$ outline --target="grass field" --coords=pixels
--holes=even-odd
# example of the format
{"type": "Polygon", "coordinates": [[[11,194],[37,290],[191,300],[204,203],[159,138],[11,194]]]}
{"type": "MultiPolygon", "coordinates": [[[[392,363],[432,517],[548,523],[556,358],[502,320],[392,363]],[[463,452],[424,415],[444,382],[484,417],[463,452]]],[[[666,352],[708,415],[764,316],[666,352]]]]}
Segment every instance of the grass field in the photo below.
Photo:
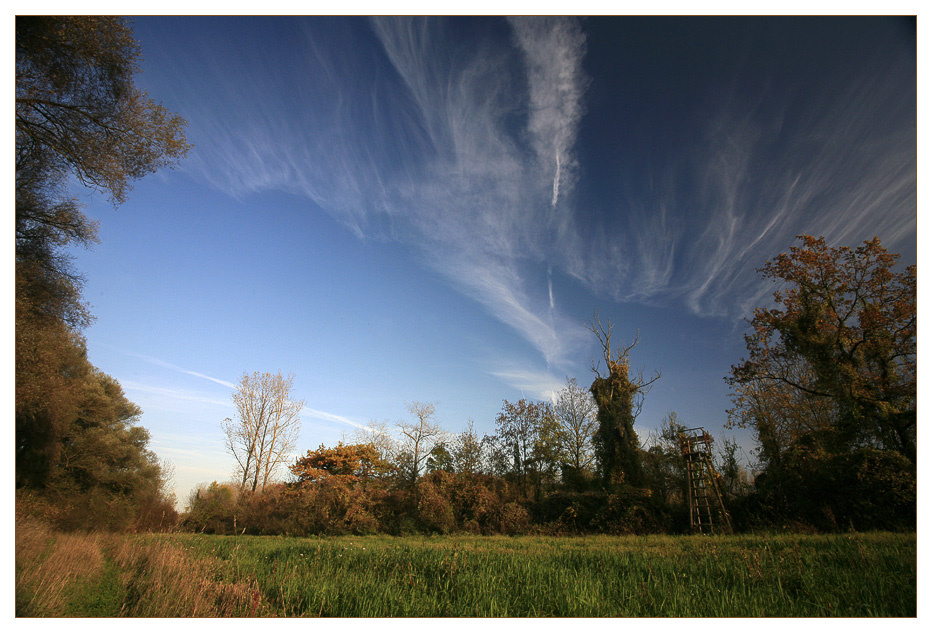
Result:
{"type": "Polygon", "coordinates": [[[861,616],[907,617],[916,615],[916,534],[674,536],[554,538],[544,537],[341,537],[314,539],[188,535],[121,536],[33,534],[17,525],[17,615],[136,616],[526,617],[644,617],[861,616]],[[66,554],[83,574],[57,569],[66,554]]]}

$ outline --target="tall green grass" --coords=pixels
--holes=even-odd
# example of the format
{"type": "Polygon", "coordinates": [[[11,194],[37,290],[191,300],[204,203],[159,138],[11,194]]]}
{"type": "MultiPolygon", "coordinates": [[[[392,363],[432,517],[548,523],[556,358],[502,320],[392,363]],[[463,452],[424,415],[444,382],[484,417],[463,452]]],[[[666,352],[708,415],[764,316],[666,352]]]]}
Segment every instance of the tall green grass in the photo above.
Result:
{"type": "Polygon", "coordinates": [[[844,535],[586,537],[582,538],[504,537],[384,537],[305,539],[176,535],[166,540],[202,557],[220,558],[229,581],[254,580],[269,611],[284,616],[390,617],[453,616],[490,617],[729,617],[916,616],[916,539],[914,534],[850,534],[844,535]]]}
{"type": "Polygon", "coordinates": [[[834,535],[650,536],[562,538],[540,537],[337,537],[313,539],[179,534],[163,535],[63,534],[18,516],[16,532],[16,612],[18,616],[258,617],[263,616],[417,617],[467,616],[472,617],[645,617],[864,616],[905,617],[916,616],[916,535],[883,533],[834,535]]]}

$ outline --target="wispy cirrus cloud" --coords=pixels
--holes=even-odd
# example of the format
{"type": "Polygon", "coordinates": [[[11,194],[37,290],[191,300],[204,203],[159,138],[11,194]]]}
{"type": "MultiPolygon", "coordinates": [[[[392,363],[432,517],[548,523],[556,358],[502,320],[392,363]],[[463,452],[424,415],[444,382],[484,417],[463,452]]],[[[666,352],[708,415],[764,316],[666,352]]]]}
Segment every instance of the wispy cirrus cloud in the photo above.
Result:
{"type": "MultiPolygon", "coordinates": [[[[182,113],[190,120],[195,152],[187,167],[234,196],[273,189],[303,195],[363,239],[398,241],[418,248],[427,263],[528,343],[550,367],[562,368],[588,335],[582,325],[565,315],[551,281],[554,269],[578,280],[591,291],[623,301],[684,306],[694,314],[740,317],[769,294],[756,272],[765,259],[789,248],[798,232],[825,235],[831,242],[853,244],[877,234],[894,251],[915,233],[915,131],[894,123],[908,117],[915,100],[899,98],[906,78],[881,67],[865,68],[859,79],[826,84],[805,98],[775,91],[755,101],[725,95],[709,101],[690,136],[677,140],[674,156],[660,156],[648,177],[619,172],[620,191],[602,218],[575,208],[574,189],[585,173],[576,156],[589,84],[583,65],[588,43],[579,20],[556,17],[508,19],[509,37],[476,29],[468,45],[456,37],[455,24],[443,19],[388,17],[370,20],[368,28],[332,36],[355,45],[329,46],[321,27],[307,24],[307,36],[285,69],[277,70],[259,61],[236,57],[237,72],[249,81],[197,85],[211,107],[182,113]]],[[[209,51],[220,74],[230,63],[224,50],[209,51]]]]}
{"type": "Polygon", "coordinates": [[[202,404],[226,408],[233,408],[232,400],[221,400],[194,390],[183,389],[170,387],[163,387],[131,380],[122,380],[121,385],[124,389],[158,397],[158,402],[166,403],[176,407],[179,402],[194,402],[202,404]]]}
{"type": "Polygon", "coordinates": [[[128,355],[133,356],[154,365],[168,369],[180,373],[207,380],[231,389],[235,389],[237,385],[226,380],[217,378],[198,372],[186,369],[154,357],[133,352],[123,352],[128,355]]]}
{"type": "Polygon", "coordinates": [[[792,246],[798,233],[822,235],[832,244],[856,245],[877,235],[892,252],[914,252],[916,224],[916,128],[904,123],[915,119],[915,100],[900,97],[911,79],[891,67],[866,67],[858,80],[825,84],[803,104],[783,94],[768,102],[732,102],[724,99],[718,108],[707,110],[703,133],[682,146],[682,155],[657,171],[646,191],[619,204],[623,221],[614,230],[598,224],[584,240],[595,257],[577,252],[579,278],[597,292],[606,292],[623,301],[680,303],[695,314],[734,317],[746,316],[770,296],[771,287],[755,272],[768,260],[792,246]]]}
{"type": "Polygon", "coordinates": [[[514,18],[510,20],[519,47],[525,61],[529,90],[529,118],[528,127],[534,148],[545,171],[548,164],[553,172],[551,206],[555,207],[559,200],[561,185],[565,187],[574,184],[576,163],[573,151],[580,121],[584,113],[584,94],[590,80],[581,69],[585,50],[585,35],[576,21],[558,17],[514,18]]]}
{"type": "Polygon", "coordinates": [[[280,76],[276,84],[268,69],[243,59],[241,73],[256,80],[237,82],[237,88],[218,86],[217,108],[184,113],[192,123],[192,142],[198,148],[188,166],[219,188],[239,196],[253,191],[278,190],[303,194],[362,238],[396,240],[416,246],[429,264],[531,344],[550,365],[565,362],[569,348],[579,337],[581,327],[552,308],[551,291],[537,272],[556,246],[573,241],[572,211],[566,201],[576,179],[574,149],[587,80],[581,68],[586,39],[576,19],[530,18],[510,21],[513,39],[487,37],[473,47],[457,46],[447,19],[375,18],[369,23],[381,50],[381,56],[341,51],[320,45],[320,32],[308,33],[305,50],[296,54],[299,82],[280,76]],[[283,116],[283,102],[303,104],[283,116]]]}
{"type": "Polygon", "coordinates": [[[153,437],[152,444],[159,454],[165,453],[170,455],[174,458],[183,458],[193,461],[202,460],[206,457],[210,460],[225,460],[228,456],[226,445],[213,434],[202,434],[198,435],[171,433],[162,433],[153,437]]]}
{"type": "Polygon", "coordinates": [[[511,20],[518,50],[484,49],[449,63],[443,53],[442,28],[432,28],[432,23],[406,20],[376,20],[375,31],[421,113],[437,162],[413,190],[400,190],[394,206],[407,209],[416,234],[429,239],[422,245],[431,265],[456,283],[459,288],[531,343],[550,365],[561,364],[582,335],[582,326],[556,311],[551,286],[535,273],[551,255],[551,249],[572,234],[572,211],[568,205],[558,205],[560,190],[569,191],[573,175],[573,145],[582,113],[582,96],[587,82],[581,67],[585,37],[574,19],[545,19],[511,20]],[[514,124],[515,112],[528,112],[522,123],[514,124]],[[528,87],[527,94],[514,88],[524,82],[528,87]]]}
{"type": "Polygon", "coordinates": [[[683,279],[688,305],[697,313],[727,313],[728,298],[754,297],[762,286],[756,271],[766,260],[788,249],[799,233],[825,236],[830,243],[854,245],[878,235],[892,251],[907,247],[903,238],[914,234],[916,217],[916,159],[915,130],[883,126],[884,121],[908,118],[909,102],[891,102],[891,96],[898,92],[896,83],[879,69],[869,69],[861,79],[806,112],[788,135],[778,119],[767,120],[750,113],[736,122],[733,114],[720,125],[732,133],[719,132],[709,144],[709,155],[717,157],[719,168],[707,171],[709,222],[703,241],[714,248],[690,251],[694,264],[708,254],[706,266],[696,266],[694,274],[683,279]]]}

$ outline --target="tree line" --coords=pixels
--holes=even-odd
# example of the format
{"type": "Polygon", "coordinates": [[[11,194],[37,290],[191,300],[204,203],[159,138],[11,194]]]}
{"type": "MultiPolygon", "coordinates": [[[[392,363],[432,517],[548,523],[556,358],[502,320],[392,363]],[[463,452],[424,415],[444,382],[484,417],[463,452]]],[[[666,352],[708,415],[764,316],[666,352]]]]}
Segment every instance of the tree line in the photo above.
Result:
{"type": "MultiPolygon", "coordinates": [[[[408,402],[409,419],[395,425],[374,421],[332,446],[320,445],[289,464],[287,482],[270,481],[256,489],[243,484],[244,464],[261,462],[261,456],[251,460],[236,459],[238,476],[232,481],[201,486],[190,495],[183,525],[190,530],[214,533],[290,534],[295,535],[356,533],[469,532],[479,534],[514,534],[535,530],[555,533],[684,531],[689,526],[685,508],[686,475],[678,435],[685,429],[674,412],[667,416],[660,431],[646,443],[625,441],[622,448],[608,449],[609,439],[600,439],[599,408],[591,391],[583,388],[572,377],[552,401],[503,401],[493,432],[480,436],[471,420],[462,432],[447,432],[436,421],[436,403],[408,402]],[[637,479],[622,468],[637,463],[637,479]]],[[[749,481],[737,457],[737,443],[725,442],[715,460],[723,474],[722,487],[731,501],[748,490],[749,481]]],[[[276,381],[290,400],[291,380],[268,374],[245,374],[239,385],[238,399],[257,381],[276,381]]],[[[273,415],[263,426],[273,428],[278,424],[273,415]]],[[[267,409],[259,401],[251,409],[267,409]]],[[[239,428],[257,428],[252,421],[239,428]]],[[[229,433],[231,420],[223,422],[229,433]]],[[[615,437],[603,430],[601,437],[615,437]]]]}
{"type": "MultiPolygon", "coordinates": [[[[493,432],[480,438],[471,424],[460,434],[447,433],[435,422],[435,403],[408,403],[411,420],[399,423],[394,435],[386,424],[373,423],[336,446],[309,450],[289,467],[290,481],[258,489],[216,484],[193,492],[184,524],[195,530],[229,532],[238,528],[257,533],[349,533],[464,530],[479,533],[510,533],[533,530],[557,533],[683,531],[688,527],[687,479],[681,439],[687,427],[674,412],[667,415],[652,438],[639,438],[633,426],[651,386],[661,375],[632,370],[631,355],[639,340],[615,345],[612,322],[602,323],[597,314],[588,326],[601,345],[602,357],[593,366],[594,379],[587,391],[571,378],[554,401],[504,401],[493,432]]],[[[753,429],[758,446],[757,477],[749,477],[735,440],[720,440],[715,458],[716,477],[734,524],[740,529],[768,528],[818,530],[915,529],[916,509],[916,266],[901,268],[876,238],[856,248],[826,246],[824,239],[800,235],[800,245],[766,263],[759,271],[778,286],[771,307],[756,309],[745,339],[749,356],[733,366],[725,381],[732,387],[727,426],[753,429]]],[[[242,377],[241,394],[259,375],[242,377]]]]}

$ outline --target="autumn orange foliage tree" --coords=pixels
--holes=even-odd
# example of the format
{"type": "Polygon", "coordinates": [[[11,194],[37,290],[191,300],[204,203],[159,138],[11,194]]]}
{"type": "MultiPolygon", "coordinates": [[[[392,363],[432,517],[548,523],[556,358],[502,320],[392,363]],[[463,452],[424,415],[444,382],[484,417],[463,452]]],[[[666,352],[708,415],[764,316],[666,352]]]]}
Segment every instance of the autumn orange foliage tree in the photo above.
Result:
{"type": "Polygon", "coordinates": [[[322,445],[315,451],[308,450],[305,456],[296,460],[295,464],[290,467],[291,473],[302,483],[318,482],[329,476],[343,476],[352,481],[381,476],[390,471],[390,465],[382,460],[378,450],[371,444],[355,444],[345,445],[340,441],[336,447],[328,448],[322,445]]]}

